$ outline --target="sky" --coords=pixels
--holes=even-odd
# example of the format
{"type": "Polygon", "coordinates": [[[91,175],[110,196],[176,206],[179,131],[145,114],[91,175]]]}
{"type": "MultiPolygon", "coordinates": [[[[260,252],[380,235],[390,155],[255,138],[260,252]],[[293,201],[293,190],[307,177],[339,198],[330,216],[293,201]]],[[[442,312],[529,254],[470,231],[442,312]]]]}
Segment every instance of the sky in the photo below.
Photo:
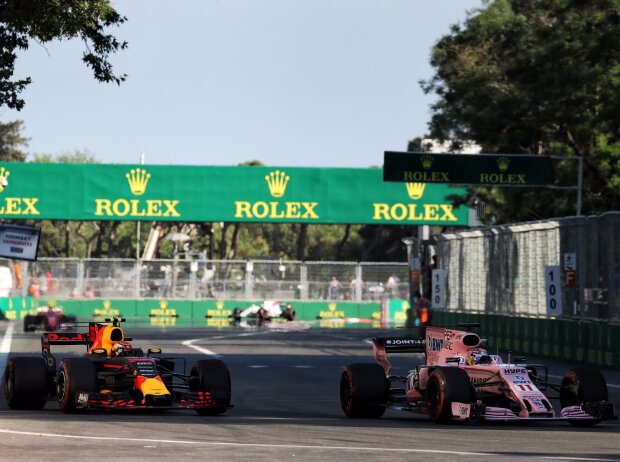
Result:
{"type": "Polygon", "coordinates": [[[269,166],[354,167],[382,166],[385,150],[405,151],[409,140],[426,134],[434,96],[424,94],[418,82],[434,76],[430,61],[432,45],[449,32],[451,25],[465,21],[468,11],[481,7],[482,0],[132,0],[118,0],[111,3],[129,21],[109,31],[130,46],[111,57],[116,72],[129,75],[122,85],[98,83],[81,60],[85,45],[79,39],[42,45],[32,42],[29,50],[19,53],[14,78],[32,77],[33,82],[22,94],[27,104],[21,112],[0,108],[0,122],[24,121],[24,136],[30,138],[27,153],[57,155],[64,152],[88,151],[103,163],[139,163],[142,152],[146,164],[211,165],[233,165],[256,159],[269,166]]]}

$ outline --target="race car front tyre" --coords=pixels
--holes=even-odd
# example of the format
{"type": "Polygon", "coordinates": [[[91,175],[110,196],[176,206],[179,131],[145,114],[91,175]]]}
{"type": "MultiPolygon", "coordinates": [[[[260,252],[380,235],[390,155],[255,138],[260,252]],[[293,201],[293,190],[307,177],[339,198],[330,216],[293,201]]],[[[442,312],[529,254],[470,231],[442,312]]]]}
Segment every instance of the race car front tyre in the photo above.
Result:
{"type": "MultiPolygon", "coordinates": [[[[562,409],[569,406],[581,406],[587,403],[607,402],[608,398],[608,389],[604,378],[600,372],[596,369],[587,367],[574,367],[565,374],[561,383],[560,396],[560,404],[562,409]]],[[[594,419],[576,420],[569,420],[569,423],[575,426],[590,426],[599,423],[601,419],[592,418],[594,419]]]]}
{"type": "Polygon", "coordinates": [[[9,408],[14,409],[41,409],[45,406],[47,399],[47,369],[44,359],[40,357],[16,357],[10,359],[7,364],[4,378],[5,396],[9,408]]]}
{"type": "Polygon", "coordinates": [[[190,392],[202,391],[211,393],[215,401],[215,406],[207,408],[201,408],[195,409],[198,414],[209,416],[219,415],[223,413],[230,407],[231,395],[231,382],[229,370],[223,361],[216,359],[209,359],[195,362],[190,373],[190,392]]]}
{"type": "Polygon", "coordinates": [[[66,413],[73,413],[80,410],[76,400],[78,393],[83,392],[90,393],[98,391],[98,381],[96,369],[93,363],[87,359],[79,358],[73,358],[62,361],[57,376],[57,398],[58,404],[61,410],[66,413]]]}
{"type": "Polygon", "coordinates": [[[475,394],[470,382],[468,375],[465,371],[456,367],[437,367],[430,375],[427,383],[426,394],[429,407],[429,414],[432,420],[438,423],[445,423],[451,421],[452,417],[452,402],[469,403],[474,402],[475,394]]]}
{"type": "Polygon", "coordinates": [[[384,370],[380,365],[373,363],[356,363],[346,366],[342,373],[340,381],[340,400],[343,411],[347,417],[358,418],[379,418],[385,413],[388,397],[389,388],[387,378],[384,370]]]}

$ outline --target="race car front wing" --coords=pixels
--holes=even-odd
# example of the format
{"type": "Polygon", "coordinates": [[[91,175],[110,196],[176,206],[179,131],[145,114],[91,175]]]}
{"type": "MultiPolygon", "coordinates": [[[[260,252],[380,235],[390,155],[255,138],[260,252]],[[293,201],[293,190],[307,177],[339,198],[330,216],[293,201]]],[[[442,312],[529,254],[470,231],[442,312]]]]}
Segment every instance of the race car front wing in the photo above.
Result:
{"type": "Polygon", "coordinates": [[[512,411],[506,408],[489,406],[478,403],[452,403],[452,413],[454,418],[461,420],[513,421],[520,420],[560,420],[564,421],[569,420],[604,420],[617,419],[614,409],[613,403],[602,401],[600,402],[590,402],[586,403],[581,406],[569,406],[561,410],[560,417],[553,417],[553,415],[531,414],[526,417],[520,417],[512,411]]]}
{"type": "Polygon", "coordinates": [[[174,400],[144,401],[136,400],[130,393],[120,392],[79,392],[75,394],[76,403],[76,407],[80,409],[96,409],[101,410],[124,409],[195,409],[215,407],[216,403],[211,393],[199,391],[200,392],[176,392],[174,400]]]}

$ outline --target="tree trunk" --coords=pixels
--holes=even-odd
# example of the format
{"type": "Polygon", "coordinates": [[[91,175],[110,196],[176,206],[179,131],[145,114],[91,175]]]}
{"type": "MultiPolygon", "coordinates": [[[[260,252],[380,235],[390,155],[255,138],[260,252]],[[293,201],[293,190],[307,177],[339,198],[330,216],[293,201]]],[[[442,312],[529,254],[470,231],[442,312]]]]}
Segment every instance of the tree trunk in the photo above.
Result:
{"type": "Polygon", "coordinates": [[[100,228],[98,222],[92,222],[96,230],[89,236],[84,235],[80,231],[85,222],[81,221],[76,229],[76,233],[85,241],[86,245],[86,258],[89,259],[91,258],[91,253],[93,240],[100,234],[100,228]]]}
{"type": "Polygon", "coordinates": [[[108,258],[112,258],[114,257],[115,249],[115,245],[116,233],[117,229],[121,222],[119,221],[113,221],[112,224],[108,237],[107,254],[108,258]]]}
{"type": "Polygon", "coordinates": [[[307,237],[307,233],[308,225],[307,223],[302,223],[300,227],[297,243],[296,257],[298,261],[305,261],[305,249],[307,237]]]}
{"type": "Polygon", "coordinates": [[[70,231],[71,231],[70,227],[70,223],[69,221],[65,221],[65,258],[69,258],[70,256],[70,231]]]}
{"type": "Polygon", "coordinates": [[[94,254],[94,258],[101,258],[104,238],[109,222],[103,221],[99,224],[100,228],[100,233],[97,234],[96,239],[94,254]]]}
{"type": "Polygon", "coordinates": [[[345,226],[345,232],[336,249],[336,260],[340,260],[343,249],[350,236],[350,231],[351,227],[350,223],[345,226]]]}
{"type": "Polygon", "coordinates": [[[226,237],[228,226],[229,228],[230,223],[224,221],[221,233],[221,237],[219,245],[219,259],[223,260],[226,259],[227,243],[227,235],[226,237]]]}
{"type": "Polygon", "coordinates": [[[379,242],[381,241],[383,226],[379,225],[375,227],[374,234],[373,238],[369,245],[365,246],[364,250],[362,253],[362,261],[367,261],[372,252],[379,242]]]}
{"type": "Polygon", "coordinates": [[[237,253],[238,242],[238,238],[241,228],[241,223],[237,222],[236,221],[234,225],[233,234],[231,240],[231,245],[227,257],[230,260],[234,259],[237,253]]]}

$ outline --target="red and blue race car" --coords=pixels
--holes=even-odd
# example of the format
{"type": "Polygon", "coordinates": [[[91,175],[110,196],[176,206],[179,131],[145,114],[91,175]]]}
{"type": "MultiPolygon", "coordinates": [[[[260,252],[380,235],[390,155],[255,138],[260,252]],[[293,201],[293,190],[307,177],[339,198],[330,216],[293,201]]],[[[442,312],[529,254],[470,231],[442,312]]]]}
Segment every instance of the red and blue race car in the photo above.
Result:
{"type": "Polygon", "coordinates": [[[343,412],[349,417],[377,418],[382,416],[387,408],[425,413],[437,422],[456,420],[479,421],[565,420],[574,425],[587,426],[596,424],[603,420],[615,418],[613,403],[608,402],[608,392],[605,380],[597,369],[586,367],[574,367],[566,373],[560,383],[548,382],[548,367],[538,364],[526,364],[524,357],[505,362],[499,355],[490,354],[484,347],[485,341],[475,333],[442,327],[427,327],[425,338],[391,337],[373,338],[373,349],[376,363],[357,363],[346,366],[340,379],[340,399],[343,412]],[[413,369],[405,376],[391,375],[392,367],[387,357],[388,353],[425,353],[426,361],[413,369]],[[550,400],[559,400],[559,415],[550,400]]]}
{"type": "Polygon", "coordinates": [[[121,319],[112,319],[102,323],[90,322],[88,332],[46,332],[41,337],[42,357],[13,357],[8,361],[4,377],[5,395],[9,407],[13,409],[42,409],[48,400],[56,400],[61,410],[68,413],[91,409],[192,409],[202,415],[218,415],[230,408],[231,392],[230,374],[224,362],[218,359],[207,359],[196,361],[188,374],[185,370],[185,358],[163,357],[160,348],[151,348],[145,354],[141,348],[134,348],[120,326],[121,319]],[[59,366],[51,352],[52,345],[84,345],[88,350],[82,357],[62,359],[59,366]]]}

